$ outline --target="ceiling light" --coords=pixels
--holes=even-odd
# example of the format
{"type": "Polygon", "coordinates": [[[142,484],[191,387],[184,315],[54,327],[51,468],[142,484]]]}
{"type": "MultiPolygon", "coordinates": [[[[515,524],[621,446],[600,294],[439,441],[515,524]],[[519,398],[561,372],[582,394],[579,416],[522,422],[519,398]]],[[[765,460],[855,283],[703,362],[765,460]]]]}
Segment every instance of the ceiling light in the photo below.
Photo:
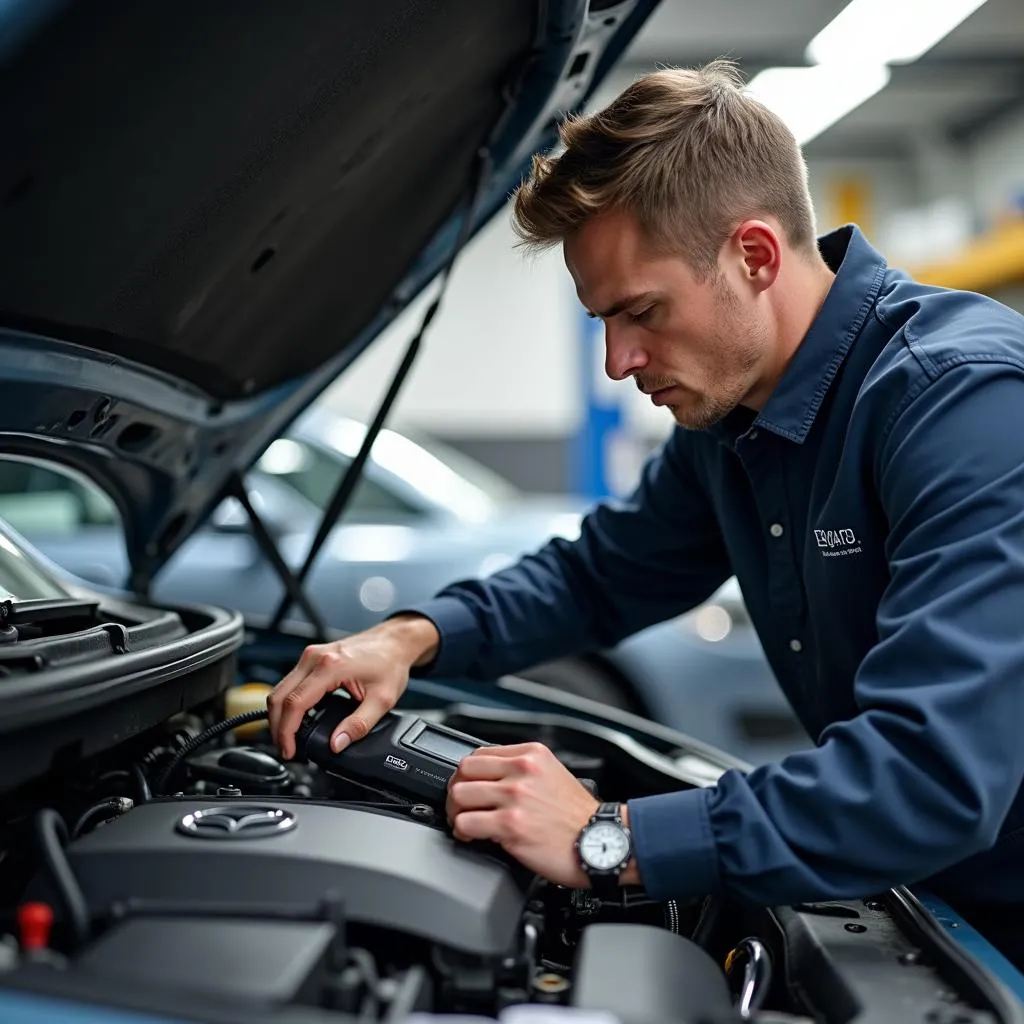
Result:
{"type": "Polygon", "coordinates": [[[269,447],[258,462],[258,468],[266,473],[274,475],[287,475],[299,472],[307,468],[310,461],[309,453],[302,445],[293,440],[286,438],[277,438],[269,447]]]}
{"type": "Polygon", "coordinates": [[[983,4],[986,0],[852,0],[809,44],[806,55],[810,62],[819,64],[840,63],[850,66],[865,64],[898,64],[912,62],[923,55],[983,4]]]}
{"type": "Polygon", "coordinates": [[[715,643],[725,639],[732,629],[732,622],[731,617],[725,609],[716,605],[704,605],[694,614],[694,628],[698,635],[707,642],[715,643]]]}
{"type": "Polygon", "coordinates": [[[867,64],[837,65],[829,64],[810,67],[786,67],[770,68],[757,75],[748,85],[747,92],[779,116],[793,133],[798,144],[803,146],[885,87],[890,77],[889,69],[883,64],[867,64]]]}

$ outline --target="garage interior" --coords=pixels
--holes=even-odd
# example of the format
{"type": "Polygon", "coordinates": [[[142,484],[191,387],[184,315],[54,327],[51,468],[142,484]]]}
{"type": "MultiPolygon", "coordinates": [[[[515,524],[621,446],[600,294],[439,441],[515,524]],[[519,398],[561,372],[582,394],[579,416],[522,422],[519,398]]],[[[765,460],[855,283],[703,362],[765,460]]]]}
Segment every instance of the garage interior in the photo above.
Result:
{"type": "MultiPolygon", "coordinates": [[[[842,0],[668,0],[658,8],[589,106],[602,107],[636,76],[660,66],[694,66],[721,56],[736,60],[751,86],[807,139],[804,148],[820,232],[854,220],[892,264],[933,283],[990,293],[1015,308],[1024,310],[1024,8],[1019,0],[909,0],[896,4],[867,0],[848,5],[858,15],[850,24],[835,21],[847,6],[842,0]],[[827,71],[815,70],[807,49],[823,33],[827,71]],[[836,56],[834,24],[850,45],[836,56]],[[905,59],[925,44],[930,46],[919,58],[905,59]]],[[[632,388],[611,389],[590,371],[592,341],[558,254],[529,259],[514,250],[507,218],[497,218],[471,246],[472,256],[462,263],[420,363],[395,411],[395,425],[427,432],[476,457],[530,492],[572,489],[591,495],[628,490],[642,458],[669,427],[632,388]],[[610,438],[598,437],[610,406],[621,414],[622,428],[610,438]],[[585,454],[601,447],[601,466],[585,454]]],[[[328,399],[351,415],[367,415],[385,369],[395,363],[426,299],[408,312],[328,399]]]]}

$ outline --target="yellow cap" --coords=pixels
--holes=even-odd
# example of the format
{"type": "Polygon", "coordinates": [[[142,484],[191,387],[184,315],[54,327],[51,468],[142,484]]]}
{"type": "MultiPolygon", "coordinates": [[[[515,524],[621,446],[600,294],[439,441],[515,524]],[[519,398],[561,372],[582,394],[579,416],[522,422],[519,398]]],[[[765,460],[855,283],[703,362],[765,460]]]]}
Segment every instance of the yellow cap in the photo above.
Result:
{"type": "MultiPolygon", "coordinates": [[[[230,718],[253,710],[265,710],[267,697],[273,690],[272,685],[255,682],[250,682],[233,687],[225,693],[224,703],[225,717],[230,718]]],[[[264,731],[267,727],[266,721],[258,721],[241,725],[232,731],[237,738],[252,738],[264,731]]]]}

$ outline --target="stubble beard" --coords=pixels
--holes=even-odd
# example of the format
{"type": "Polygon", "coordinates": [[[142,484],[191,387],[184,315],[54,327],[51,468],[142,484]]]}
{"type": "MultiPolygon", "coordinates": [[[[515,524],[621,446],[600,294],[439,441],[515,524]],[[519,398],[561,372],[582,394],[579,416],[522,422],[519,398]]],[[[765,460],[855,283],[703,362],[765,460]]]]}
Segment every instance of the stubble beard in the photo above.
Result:
{"type": "Polygon", "coordinates": [[[739,406],[753,387],[756,369],[767,342],[762,329],[756,324],[746,320],[740,315],[738,299],[725,282],[720,278],[715,289],[719,297],[721,327],[717,333],[714,350],[723,354],[722,366],[727,370],[727,377],[709,380],[706,390],[695,393],[696,401],[690,406],[668,405],[677,424],[685,429],[696,431],[705,430],[719,422],[739,406]]]}
{"type": "Polygon", "coordinates": [[[709,380],[706,390],[690,393],[694,395],[694,402],[686,404],[667,405],[678,425],[686,429],[696,431],[706,430],[721,421],[740,405],[751,390],[761,348],[754,333],[748,329],[748,334],[722,332],[717,340],[718,351],[730,354],[727,363],[728,373],[709,380]],[[743,343],[737,344],[737,337],[743,337],[743,343]]]}
{"type": "Polygon", "coordinates": [[[739,406],[749,389],[744,382],[737,379],[729,382],[729,386],[713,393],[701,393],[696,396],[697,400],[693,405],[671,405],[667,406],[679,426],[692,431],[701,431],[709,428],[722,420],[730,413],[739,406]]]}

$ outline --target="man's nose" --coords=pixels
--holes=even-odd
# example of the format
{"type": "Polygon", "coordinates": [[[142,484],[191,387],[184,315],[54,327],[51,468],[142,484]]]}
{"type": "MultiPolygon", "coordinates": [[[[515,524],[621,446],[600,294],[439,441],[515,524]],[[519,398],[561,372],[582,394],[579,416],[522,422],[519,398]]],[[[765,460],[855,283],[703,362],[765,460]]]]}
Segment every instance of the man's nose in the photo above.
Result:
{"type": "Polygon", "coordinates": [[[616,324],[605,323],[605,345],[606,349],[605,370],[608,377],[616,381],[624,380],[647,367],[648,358],[644,349],[638,342],[635,333],[616,324]]]}

